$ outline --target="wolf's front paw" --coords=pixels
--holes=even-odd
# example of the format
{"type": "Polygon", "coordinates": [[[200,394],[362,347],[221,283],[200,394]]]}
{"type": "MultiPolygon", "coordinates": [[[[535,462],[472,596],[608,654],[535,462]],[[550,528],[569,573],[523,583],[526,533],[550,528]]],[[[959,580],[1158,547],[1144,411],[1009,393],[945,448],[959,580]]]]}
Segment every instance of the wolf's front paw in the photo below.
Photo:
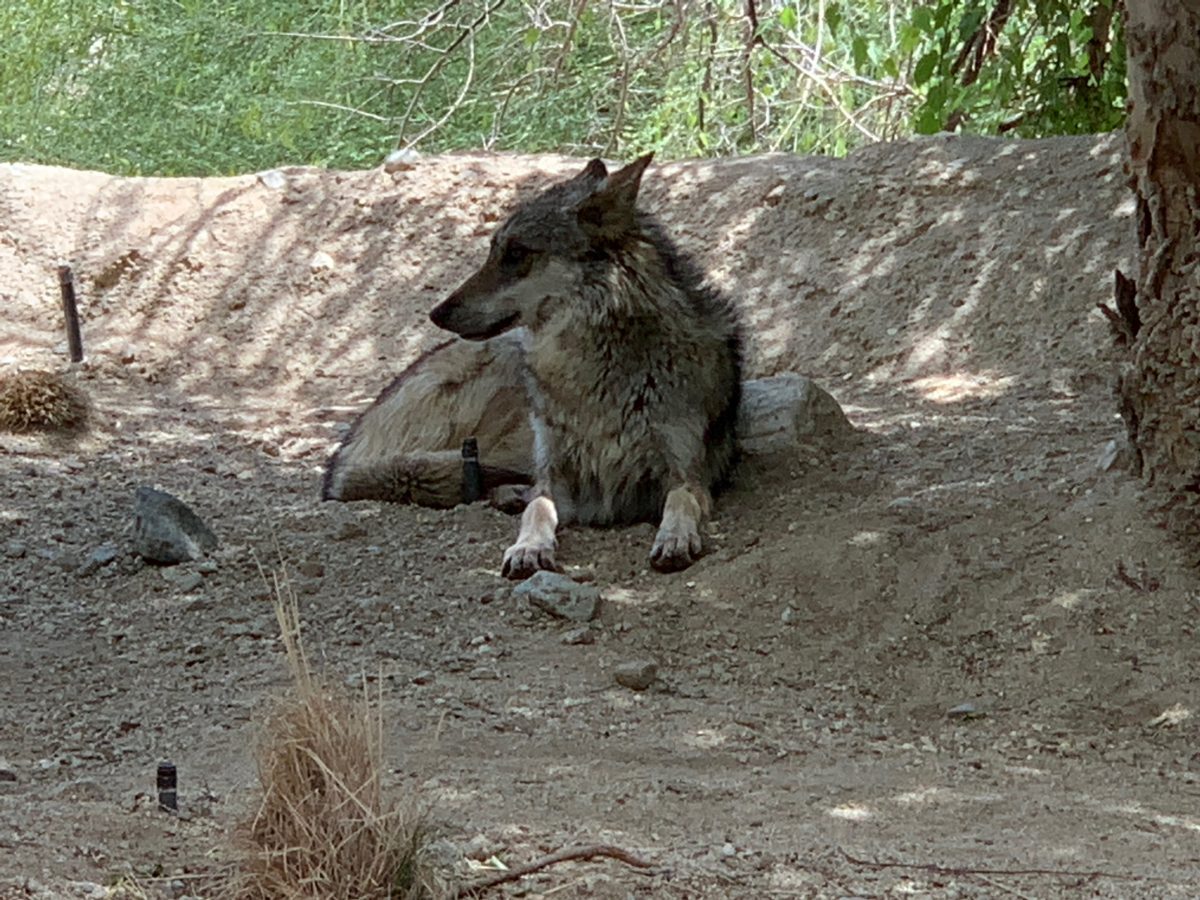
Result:
{"type": "Polygon", "coordinates": [[[657,534],[650,553],[650,561],[653,568],[661,572],[673,572],[688,568],[700,556],[702,549],[702,541],[697,529],[689,527],[683,527],[675,529],[660,528],[657,534]]]}
{"type": "Polygon", "coordinates": [[[538,544],[518,542],[510,547],[505,553],[502,568],[502,576],[514,580],[522,580],[541,570],[559,571],[554,558],[555,544],[538,544]]]}

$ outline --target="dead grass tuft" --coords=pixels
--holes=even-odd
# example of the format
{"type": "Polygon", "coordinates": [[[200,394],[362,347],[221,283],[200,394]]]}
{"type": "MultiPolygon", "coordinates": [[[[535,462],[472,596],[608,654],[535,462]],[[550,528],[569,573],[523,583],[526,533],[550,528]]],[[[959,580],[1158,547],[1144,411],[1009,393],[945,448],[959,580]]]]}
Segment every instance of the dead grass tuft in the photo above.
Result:
{"type": "Polygon", "coordinates": [[[78,430],[86,423],[89,407],[86,396],[67,374],[61,372],[38,370],[26,370],[0,373],[0,430],[14,432],[53,431],[62,432],[78,430]]]}
{"type": "Polygon", "coordinates": [[[262,797],[255,815],[240,828],[245,855],[222,894],[238,900],[291,898],[424,900],[439,895],[432,874],[421,859],[425,835],[415,802],[398,803],[385,797],[383,786],[382,719],[365,694],[360,699],[324,684],[312,674],[302,645],[296,598],[285,578],[275,575],[274,580],[277,614],[293,682],[289,695],[279,700],[265,723],[257,754],[262,797]]]}

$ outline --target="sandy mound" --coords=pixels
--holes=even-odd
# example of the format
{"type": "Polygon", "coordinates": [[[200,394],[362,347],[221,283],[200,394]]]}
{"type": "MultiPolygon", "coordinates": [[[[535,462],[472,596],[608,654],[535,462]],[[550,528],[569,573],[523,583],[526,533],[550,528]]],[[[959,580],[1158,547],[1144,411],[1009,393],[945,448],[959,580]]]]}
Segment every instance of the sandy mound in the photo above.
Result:
{"type": "Polygon", "coordinates": [[[832,455],[803,452],[781,470],[749,472],[718,505],[707,558],[675,577],[647,571],[651,527],[564,533],[560,558],[603,590],[608,605],[588,641],[526,611],[496,574],[516,523],[494,511],[318,504],[319,469],[341,426],[417,353],[439,338],[424,315],[482,257],[488,236],[515,194],[580,167],[566,158],[458,156],[424,160],[402,173],[284,170],[281,188],[256,179],[130,179],[32,166],[0,165],[0,361],[47,368],[63,355],[55,264],[70,261],[79,277],[93,432],[70,445],[0,436],[0,770],[0,886],[31,879],[60,897],[129,866],[171,877],[214,864],[252,775],[246,747],[264,698],[286,674],[254,557],[282,554],[295,571],[310,641],[338,677],[380,679],[395,751],[437,803],[447,860],[492,849],[515,862],[575,841],[621,844],[670,868],[652,878],[598,863],[546,873],[536,889],[572,885],[555,896],[833,896],[919,890],[943,896],[1046,895],[1082,890],[1105,897],[1188,896],[1195,882],[1197,645],[1193,633],[1198,588],[1140,505],[1136,482],[1095,465],[1102,446],[1122,431],[1109,390],[1117,358],[1095,303],[1110,298],[1113,267],[1131,268],[1132,226],[1116,137],[1017,142],[955,138],[876,146],[843,160],[766,157],[655,166],[643,195],[745,310],[753,334],[752,375],[797,368],[829,387],[867,437],[861,447],[832,455]],[[161,572],[124,554],[134,487],[152,482],[187,499],[224,541],[214,560],[161,572]],[[142,800],[161,756],[177,762],[186,817],[168,820],[142,800]],[[637,695],[612,683],[614,665],[643,656],[659,662],[660,685],[637,695]],[[880,868],[863,859],[942,865],[946,870],[880,868]]]}

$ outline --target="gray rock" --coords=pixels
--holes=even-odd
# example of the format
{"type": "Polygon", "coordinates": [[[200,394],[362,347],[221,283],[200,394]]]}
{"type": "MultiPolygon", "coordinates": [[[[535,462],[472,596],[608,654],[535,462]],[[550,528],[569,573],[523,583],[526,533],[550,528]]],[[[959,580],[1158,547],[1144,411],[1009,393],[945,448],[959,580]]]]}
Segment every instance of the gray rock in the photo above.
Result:
{"type": "Polygon", "coordinates": [[[385,172],[392,173],[412,169],[420,157],[420,153],[414,149],[407,148],[393,151],[386,156],[383,166],[385,172]]]}
{"type": "Polygon", "coordinates": [[[287,182],[286,175],[281,171],[276,169],[258,172],[256,178],[265,187],[271,190],[278,190],[286,186],[287,182]]]}
{"type": "Polygon", "coordinates": [[[635,691],[643,691],[649,688],[657,678],[657,665],[654,661],[642,659],[644,660],[632,660],[620,663],[613,670],[613,675],[616,682],[621,685],[635,691]]]}
{"type": "Polygon", "coordinates": [[[595,618],[599,611],[601,597],[599,589],[592,585],[579,583],[559,573],[542,570],[521,582],[513,590],[514,597],[527,599],[530,605],[556,618],[577,622],[588,622],[595,618]]]}
{"type": "Polygon", "coordinates": [[[182,571],[174,569],[163,569],[161,575],[163,579],[183,593],[188,593],[200,587],[203,582],[203,576],[196,571],[182,571]]]}
{"type": "Polygon", "coordinates": [[[564,633],[561,639],[562,643],[568,645],[585,645],[594,643],[595,639],[594,632],[588,627],[581,627],[572,629],[564,633]]]}
{"type": "Polygon", "coordinates": [[[856,432],[838,403],[829,393],[804,376],[793,372],[765,378],[748,380],[743,383],[737,428],[740,450],[751,456],[790,452],[798,445],[821,446],[840,446],[850,441],[856,432]]]}
{"type": "Polygon", "coordinates": [[[1123,436],[1108,441],[1102,449],[1097,460],[1097,468],[1105,472],[1115,469],[1128,469],[1133,458],[1133,452],[1127,438],[1123,436]]]}
{"type": "Polygon", "coordinates": [[[218,547],[218,539],[208,526],[182,501],[167,493],[145,486],[137,488],[135,502],[134,551],[148,561],[169,565],[190,560],[197,560],[218,547]]]}
{"type": "Polygon", "coordinates": [[[6,557],[13,559],[19,559],[24,557],[27,552],[26,546],[21,542],[14,540],[6,541],[4,552],[6,557]]]}
{"type": "Polygon", "coordinates": [[[950,718],[961,719],[968,719],[979,718],[985,715],[972,702],[964,702],[948,710],[946,715],[950,718]]]}
{"type": "Polygon", "coordinates": [[[119,550],[114,544],[103,544],[93,551],[78,570],[80,575],[89,575],[114,562],[121,555],[119,550]]]}

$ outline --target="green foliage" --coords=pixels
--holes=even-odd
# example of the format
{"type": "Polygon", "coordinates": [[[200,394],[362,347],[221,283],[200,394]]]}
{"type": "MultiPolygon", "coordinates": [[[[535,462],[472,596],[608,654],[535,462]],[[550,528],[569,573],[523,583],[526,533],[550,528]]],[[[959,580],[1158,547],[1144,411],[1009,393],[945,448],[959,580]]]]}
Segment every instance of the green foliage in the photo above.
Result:
{"type": "Polygon", "coordinates": [[[0,157],[133,173],[216,174],[294,163],[357,167],[376,164],[392,147],[413,145],[426,152],[471,148],[627,155],[652,148],[665,158],[774,150],[841,154],[866,142],[950,128],[1028,136],[1110,129],[1120,122],[1124,98],[1124,57],[1118,14],[1104,24],[1113,0],[987,0],[757,0],[753,25],[745,0],[695,0],[670,4],[565,0],[529,4],[500,0],[341,0],[337,4],[284,0],[114,0],[26,0],[0,9],[0,157]]]}
{"type": "Polygon", "coordinates": [[[1122,122],[1125,93],[1125,52],[1119,12],[1113,9],[1114,0],[1096,0],[1085,7],[1072,0],[1043,0],[992,5],[990,9],[957,0],[939,0],[915,9],[908,25],[918,33],[918,56],[911,82],[922,98],[914,111],[913,126],[918,133],[930,133],[961,124],[981,133],[1009,133],[1026,137],[1111,130],[1122,122]],[[998,20],[993,11],[1012,7],[1008,15],[998,20]]]}

